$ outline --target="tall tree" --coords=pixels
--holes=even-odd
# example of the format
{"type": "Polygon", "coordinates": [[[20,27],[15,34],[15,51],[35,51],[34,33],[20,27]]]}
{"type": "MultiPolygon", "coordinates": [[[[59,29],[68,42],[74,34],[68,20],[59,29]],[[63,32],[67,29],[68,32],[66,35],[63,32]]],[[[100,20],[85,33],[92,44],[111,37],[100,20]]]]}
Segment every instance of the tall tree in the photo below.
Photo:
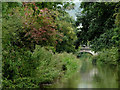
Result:
{"type": "MultiPolygon", "coordinates": [[[[81,32],[79,32],[77,33],[78,39],[77,43],[76,46],[77,47],[78,47],[77,44],[78,45],[83,42],[83,43],[87,43],[87,41],[90,41],[92,45],[94,45],[95,48],[93,49],[97,51],[97,50],[101,50],[97,48],[97,44],[95,47],[96,42],[95,44],[96,41],[101,41],[101,42],[97,42],[99,43],[105,43],[103,42],[102,41],[102,40],[103,39],[99,40],[99,38],[105,36],[101,34],[105,34],[103,33],[110,34],[106,32],[109,32],[113,27],[114,29],[114,25],[115,17],[113,15],[115,12],[115,10],[114,10],[116,6],[117,3],[103,2],[99,3],[97,2],[93,3],[89,2],[90,3],[84,2],[82,2],[80,7],[82,10],[81,15],[78,15],[77,18],[76,24],[78,27],[81,22],[83,27],[82,29],[81,27],[81,32]]],[[[109,45],[109,39],[107,44],[109,45]]],[[[102,48],[101,46],[100,48],[102,48]]],[[[111,44],[111,41],[110,42],[111,44]]]]}

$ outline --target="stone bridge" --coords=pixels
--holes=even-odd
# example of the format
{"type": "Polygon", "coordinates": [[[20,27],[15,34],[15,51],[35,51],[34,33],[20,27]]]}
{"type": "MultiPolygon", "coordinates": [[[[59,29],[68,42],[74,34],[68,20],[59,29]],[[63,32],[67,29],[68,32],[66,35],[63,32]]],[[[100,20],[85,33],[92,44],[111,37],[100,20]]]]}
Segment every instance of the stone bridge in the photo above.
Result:
{"type": "Polygon", "coordinates": [[[89,53],[93,55],[98,55],[98,53],[96,53],[90,49],[91,48],[87,46],[85,47],[81,47],[80,51],[78,52],[85,52],[89,53]]]}

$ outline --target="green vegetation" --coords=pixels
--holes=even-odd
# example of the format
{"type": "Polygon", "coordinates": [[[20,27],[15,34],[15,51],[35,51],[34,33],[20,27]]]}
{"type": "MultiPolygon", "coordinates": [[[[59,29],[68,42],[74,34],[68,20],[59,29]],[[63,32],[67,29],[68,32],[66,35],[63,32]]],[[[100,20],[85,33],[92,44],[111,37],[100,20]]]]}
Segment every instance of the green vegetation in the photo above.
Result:
{"type": "Polygon", "coordinates": [[[45,50],[43,47],[37,46],[36,47],[33,53],[32,53],[28,51],[24,52],[23,49],[21,49],[15,48],[18,50],[14,50],[16,51],[10,53],[9,56],[7,54],[10,52],[5,51],[5,53],[3,53],[3,88],[38,88],[43,85],[47,84],[51,84],[55,82],[56,80],[61,78],[63,77],[67,77],[67,78],[73,74],[79,67],[80,61],[72,54],[65,53],[59,54],[53,54],[52,52],[45,50]],[[6,56],[8,57],[5,57],[6,56]]]}
{"type": "Polygon", "coordinates": [[[99,51],[105,48],[109,48],[113,46],[114,46],[114,44],[113,40],[111,40],[113,35],[115,35],[113,31],[113,29],[115,25],[115,14],[114,16],[116,7],[119,4],[117,3],[113,3],[105,2],[107,3],[102,2],[100,3],[96,2],[94,3],[88,2],[90,3],[83,2],[80,7],[80,8],[84,9],[81,12],[82,15],[79,15],[78,13],[78,18],[76,22],[77,27],[81,22],[83,27],[82,29],[81,27],[81,32],[78,32],[77,34],[79,38],[78,42],[77,42],[78,44],[81,43],[85,44],[86,43],[89,41],[90,41],[90,45],[91,44],[94,51],[99,51]]]}
{"type": "Polygon", "coordinates": [[[70,2],[12,2],[2,2],[2,46],[3,50],[2,55],[3,55],[2,60],[2,72],[3,78],[2,82],[3,88],[33,88],[52,87],[57,82],[70,78],[81,66],[81,61],[85,61],[85,63],[83,62],[83,67],[89,66],[90,62],[91,63],[101,65],[107,65],[116,66],[119,73],[120,71],[119,67],[120,63],[120,2],[112,3],[114,2],[82,2],[79,8],[82,9],[77,12],[77,20],[75,21],[69,14],[66,10],[70,10],[74,9],[74,3],[70,2]],[[89,44],[92,50],[99,53],[98,55],[93,57],[89,54],[83,53],[77,53],[80,49],[79,45],[86,45],[89,44]],[[89,64],[86,64],[87,61],[89,64]]]}
{"type": "Polygon", "coordinates": [[[106,51],[106,49],[100,52],[98,56],[94,56],[93,59],[94,61],[96,59],[97,60],[97,64],[104,65],[109,64],[107,65],[117,66],[118,60],[117,62],[118,58],[117,48],[113,48],[111,49],[107,49],[106,51]]]}
{"type": "Polygon", "coordinates": [[[3,77],[2,86],[4,88],[37,88],[48,87],[55,83],[57,81],[59,81],[65,78],[68,78],[72,76],[78,69],[80,65],[80,60],[72,53],[76,51],[75,50],[74,42],[76,39],[74,21],[65,11],[65,8],[70,5],[72,9],[72,7],[73,3],[62,3],[44,3],[40,2],[36,3],[11,3],[13,2],[7,3],[8,2],[1,4],[3,5],[2,10],[3,17],[2,20],[2,25],[3,43],[2,41],[3,50],[2,55],[3,53],[2,64],[2,73],[3,77]],[[61,8],[56,6],[59,4],[63,5],[64,10],[60,10],[60,9],[61,8]],[[43,7],[40,6],[42,5],[43,7]]]}
{"type": "Polygon", "coordinates": [[[88,2],[82,2],[80,8],[83,10],[79,12],[78,12],[76,24],[78,27],[81,23],[83,27],[79,29],[82,31],[78,31],[77,34],[78,40],[76,42],[76,47],[77,49],[79,45],[86,44],[89,42],[91,46],[92,50],[93,50],[99,53],[99,55],[95,57],[94,56],[94,60],[96,59],[99,64],[103,63],[104,64],[115,65],[115,66],[119,65],[120,59],[120,2],[115,3],[111,2],[94,2],[96,3],[88,2]],[[82,14],[79,14],[80,13],[82,14]]]}

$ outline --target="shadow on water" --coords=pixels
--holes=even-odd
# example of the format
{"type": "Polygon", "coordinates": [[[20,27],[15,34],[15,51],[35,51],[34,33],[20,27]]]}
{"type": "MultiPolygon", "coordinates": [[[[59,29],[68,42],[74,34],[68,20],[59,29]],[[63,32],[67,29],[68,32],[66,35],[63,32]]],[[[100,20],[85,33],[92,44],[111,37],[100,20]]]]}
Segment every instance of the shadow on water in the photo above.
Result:
{"type": "Polygon", "coordinates": [[[62,88],[118,88],[119,84],[120,84],[118,80],[119,79],[118,77],[118,73],[116,69],[112,69],[111,67],[103,66],[105,67],[93,65],[86,61],[84,61],[83,60],[82,65],[79,72],[75,74],[72,78],[68,79],[66,83],[62,84],[63,85],[62,88]]]}

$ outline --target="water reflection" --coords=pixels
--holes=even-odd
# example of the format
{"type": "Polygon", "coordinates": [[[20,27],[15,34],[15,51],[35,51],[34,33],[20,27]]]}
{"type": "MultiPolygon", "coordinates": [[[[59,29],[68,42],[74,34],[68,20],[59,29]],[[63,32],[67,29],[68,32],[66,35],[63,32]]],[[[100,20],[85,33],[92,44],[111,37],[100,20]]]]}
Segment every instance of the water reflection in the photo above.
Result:
{"type": "Polygon", "coordinates": [[[81,79],[78,85],[78,88],[92,88],[93,87],[92,82],[94,78],[95,75],[96,77],[98,73],[98,69],[95,67],[93,68],[92,69],[87,71],[83,73],[82,71],[81,75],[81,79]]]}
{"type": "Polygon", "coordinates": [[[117,71],[113,70],[109,67],[100,67],[94,66],[86,62],[83,62],[82,66],[79,73],[77,73],[65,83],[64,83],[62,87],[65,88],[118,88],[117,73],[117,71]]]}

